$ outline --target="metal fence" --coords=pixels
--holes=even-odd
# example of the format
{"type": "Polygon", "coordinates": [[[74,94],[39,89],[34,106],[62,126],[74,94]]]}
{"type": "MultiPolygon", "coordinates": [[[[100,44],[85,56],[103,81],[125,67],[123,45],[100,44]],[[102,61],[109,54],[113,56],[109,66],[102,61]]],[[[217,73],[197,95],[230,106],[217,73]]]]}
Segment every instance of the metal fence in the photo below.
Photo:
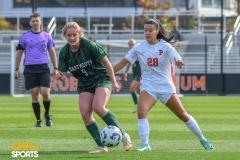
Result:
{"type": "MultiPolygon", "coordinates": [[[[133,34],[142,33],[143,29],[143,25],[146,19],[151,18],[160,20],[162,24],[164,24],[166,28],[171,30],[175,24],[181,33],[196,33],[200,34],[205,33],[220,33],[219,26],[220,28],[219,21],[221,16],[220,12],[207,11],[203,12],[191,11],[156,11],[134,12],[110,12],[106,11],[96,12],[70,11],[66,11],[62,13],[59,13],[59,10],[54,10],[50,11],[41,11],[39,12],[42,17],[43,24],[41,28],[47,30],[47,26],[50,21],[52,17],[56,17],[56,23],[57,25],[55,34],[60,34],[62,28],[67,22],[71,21],[75,21],[79,23],[85,30],[87,34],[133,34]]],[[[28,12],[12,12],[0,11],[0,15],[5,18],[12,23],[13,27],[11,31],[17,32],[15,34],[21,34],[21,31],[25,31],[26,26],[28,26],[28,20],[30,13],[28,12]]],[[[229,17],[224,16],[224,24],[223,28],[224,32],[229,28],[233,28],[227,24],[227,22],[229,17]]],[[[9,31],[0,31],[0,34],[3,34],[9,31]]],[[[228,24],[232,24],[229,21],[228,24]]]]}

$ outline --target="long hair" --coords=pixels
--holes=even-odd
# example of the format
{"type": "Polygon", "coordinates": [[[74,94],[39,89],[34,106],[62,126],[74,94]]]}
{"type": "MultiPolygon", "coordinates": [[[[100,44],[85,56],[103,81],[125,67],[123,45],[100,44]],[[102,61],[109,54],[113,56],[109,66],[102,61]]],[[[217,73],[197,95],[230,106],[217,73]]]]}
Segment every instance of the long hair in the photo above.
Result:
{"type": "Polygon", "coordinates": [[[79,34],[81,38],[84,37],[84,29],[77,24],[76,22],[72,21],[73,22],[69,22],[62,28],[62,32],[61,35],[62,39],[66,39],[66,33],[67,29],[71,28],[75,28],[79,34]]]}
{"type": "Polygon", "coordinates": [[[144,23],[147,24],[152,24],[157,28],[155,29],[159,29],[159,33],[158,33],[156,38],[158,39],[162,39],[167,42],[171,44],[172,45],[175,43],[170,41],[173,39],[174,35],[171,33],[167,31],[166,30],[158,20],[150,19],[149,19],[144,23]]]}

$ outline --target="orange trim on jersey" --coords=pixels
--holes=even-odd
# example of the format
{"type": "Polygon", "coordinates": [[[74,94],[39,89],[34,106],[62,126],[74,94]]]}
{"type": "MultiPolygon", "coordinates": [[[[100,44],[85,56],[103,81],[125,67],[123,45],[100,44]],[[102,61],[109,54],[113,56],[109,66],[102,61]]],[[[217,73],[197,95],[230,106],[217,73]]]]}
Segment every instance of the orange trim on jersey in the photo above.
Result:
{"type": "Polygon", "coordinates": [[[171,73],[172,81],[175,87],[176,87],[176,82],[174,74],[174,69],[172,65],[172,62],[170,62],[171,68],[171,73]]]}

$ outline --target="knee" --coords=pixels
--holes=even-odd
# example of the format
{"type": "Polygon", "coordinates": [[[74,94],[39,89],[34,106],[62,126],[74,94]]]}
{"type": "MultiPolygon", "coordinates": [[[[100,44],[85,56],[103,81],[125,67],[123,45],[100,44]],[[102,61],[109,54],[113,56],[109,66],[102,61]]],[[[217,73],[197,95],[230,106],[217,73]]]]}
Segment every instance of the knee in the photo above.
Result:
{"type": "Polygon", "coordinates": [[[103,107],[98,105],[94,105],[96,106],[93,106],[93,111],[99,115],[100,115],[103,109],[103,107]]]}
{"type": "Polygon", "coordinates": [[[46,101],[50,100],[50,94],[47,92],[43,92],[45,93],[42,93],[43,100],[46,101]]]}
{"type": "Polygon", "coordinates": [[[145,111],[138,108],[138,119],[143,119],[147,117],[147,113],[149,113],[145,111]]]}
{"type": "Polygon", "coordinates": [[[32,101],[34,102],[38,102],[39,100],[39,94],[33,94],[31,95],[32,97],[32,101]]]}

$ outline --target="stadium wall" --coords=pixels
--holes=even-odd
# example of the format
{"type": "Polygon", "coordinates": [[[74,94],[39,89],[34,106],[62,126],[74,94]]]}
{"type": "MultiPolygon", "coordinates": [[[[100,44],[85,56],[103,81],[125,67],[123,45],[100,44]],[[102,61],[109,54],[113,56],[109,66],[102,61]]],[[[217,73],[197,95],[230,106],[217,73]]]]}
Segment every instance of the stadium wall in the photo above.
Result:
{"type": "MultiPolygon", "coordinates": [[[[180,80],[179,81],[179,85],[180,93],[186,95],[190,94],[193,95],[216,94],[221,94],[222,92],[222,84],[224,80],[225,95],[226,94],[240,94],[240,84],[238,80],[240,79],[240,74],[223,74],[223,79],[221,74],[181,74],[175,78],[180,80]]],[[[52,79],[51,89],[51,93],[54,94],[72,94],[76,93],[77,94],[76,88],[77,86],[77,82],[75,78],[70,75],[68,75],[68,79],[67,79],[66,83],[61,82],[54,79],[52,79]]],[[[10,95],[10,74],[0,74],[0,95],[10,95]]],[[[116,76],[119,86],[120,84],[121,89],[119,93],[113,93],[116,94],[127,94],[129,93],[129,89],[130,83],[125,82],[123,79],[123,74],[116,74],[116,76]]],[[[132,74],[128,74],[128,82],[132,82],[132,74]]],[[[20,86],[24,89],[24,85],[20,86]]]]}
{"type": "MultiPolygon", "coordinates": [[[[65,82],[57,81],[57,80],[52,78],[51,89],[51,93],[54,94],[72,94],[76,93],[77,95],[77,79],[76,79],[70,74],[68,74],[67,79],[66,78],[65,82]]],[[[128,74],[128,80],[127,82],[123,80],[123,78],[124,74],[116,74],[116,79],[120,88],[121,88],[119,93],[117,94],[124,94],[129,93],[130,82],[132,81],[132,74],[128,74]]]]}
{"type": "Polygon", "coordinates": [[[193,95],[202,94],[240,94],[240,84],[238,80],[240,79],[240,74],[222,74],[224,75],[218,74],[180,74],[178,78],[180,83],[179,82],[180,93],[183,94],[195,94],[193,95]]]}

